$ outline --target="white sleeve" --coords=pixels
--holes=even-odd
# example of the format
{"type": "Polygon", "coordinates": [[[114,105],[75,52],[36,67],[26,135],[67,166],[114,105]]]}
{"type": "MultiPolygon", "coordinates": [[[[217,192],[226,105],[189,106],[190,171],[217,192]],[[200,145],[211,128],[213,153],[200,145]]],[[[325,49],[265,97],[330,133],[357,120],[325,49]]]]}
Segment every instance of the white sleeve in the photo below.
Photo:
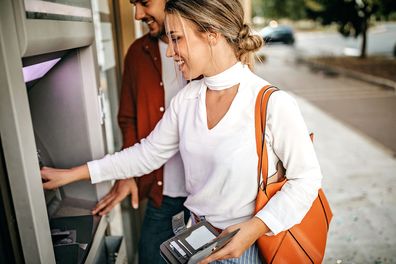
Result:
{"type": "Polygon", "coordinates": [[[321,183],[322,176],[317,158],[306,126],[300,111],[295,100],[286,93],[282,91],[277,91],[270,98],[268,106],[267,121],[267,129],[271,136],[272,140],[271,144],[275,153],[283,163],[286,170],[288,180],[282,188],[269,201],[263,209],[256,214],[269,228],[272,232],[267,235],[275,234],[288,229],[296,224],[300,223],[310,208],[318,193],[321,183]]]}
{"type": "Polygon", "coordinates": [[[160,167],[178,151],[179,147],[179,140],[176,96],[171,102],[170,106],[165,112],[163,117],[158,123],[154,129],[147,138],[141,140],[141,142],[114,154],[108,155],[99,160],[88,162],[88,166],[92,184],[100,182],[115,179],[124,179],[132,176],[137,177],[147,174],[160,167]]]}

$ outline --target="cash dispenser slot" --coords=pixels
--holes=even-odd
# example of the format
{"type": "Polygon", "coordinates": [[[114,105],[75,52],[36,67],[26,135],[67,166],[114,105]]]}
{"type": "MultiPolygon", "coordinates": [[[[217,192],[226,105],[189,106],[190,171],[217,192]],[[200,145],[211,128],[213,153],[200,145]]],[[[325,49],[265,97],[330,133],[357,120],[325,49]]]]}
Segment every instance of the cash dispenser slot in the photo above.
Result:
{"type": "Polygon", "coordinates": [[[60,264],[79,263],[83,263],[88,254],[96,229],[100,219],[100,217],[90,215],[81,216],[59,217],[50,219],[51,238],[53,243],[56,262],[60,264]]]}

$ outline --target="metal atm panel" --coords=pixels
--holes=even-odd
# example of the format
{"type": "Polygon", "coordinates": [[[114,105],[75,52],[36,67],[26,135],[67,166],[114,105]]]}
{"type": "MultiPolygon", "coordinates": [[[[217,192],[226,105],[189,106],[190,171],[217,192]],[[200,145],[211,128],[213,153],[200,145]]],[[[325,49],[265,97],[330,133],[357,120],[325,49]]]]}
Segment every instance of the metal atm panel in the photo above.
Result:
{"type": "MultiPolygon", "coordinates": [[[[42,19],[34,19],[27,17],[25,9],[26,0],[1,0],[0,6],[0,131],[8,179],[18,227],[23,257],[26,263],[54,263],[61,260],[55,258],[50,229],[57,228],[59,223],[70,223],[65,228],[72,226],[87,226],[89,238],[85,239],[85,255],[77,258],[77,262],[88,262],[95,258],[100,243],[103,239],[108,223],[107,218],[89,217],[90,210],[101,195],[109,189],[110,184],[92,185],[88,182],[77,183],[60,189],[51,194],[43,191],[39,168],[38,149],[44,164],[60,167],[70,167],[103,156],[105,152],[104,133],[98,99],[98,76],[94,40],[93,24],[88,21],[73,21],[42,19]],[[61,58],[39,78],[25,82],[23,76],[23,67],[51,60],[55,57],[61,58]],[[93,221],[86,221],[87,217],[93,221]]],[[[64,235],[61,227],[56,235],[64,235]]]]}

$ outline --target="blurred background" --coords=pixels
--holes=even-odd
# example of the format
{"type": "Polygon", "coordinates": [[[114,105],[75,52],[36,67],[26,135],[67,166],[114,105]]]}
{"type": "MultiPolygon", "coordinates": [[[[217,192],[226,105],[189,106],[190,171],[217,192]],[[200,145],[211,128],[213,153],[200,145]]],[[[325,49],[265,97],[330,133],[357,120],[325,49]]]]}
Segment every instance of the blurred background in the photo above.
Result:
{"type": "MultiPolygon", "coordinates": [[[[40,165],[68,168],[121,149],[122,140],[117,119],[124,58],[131,43],[147,32],[145,24],[134,20],[134,8],[128,0],[0,0],[0,257],[0,263],[115,263],[137,263],[137,252],[141,223],[145,208],[143,200],[137,210],[132,209],[128,197],[106,217],[92,216],[91,209],[111,187],[110,183],[92,185],[87,182],[78,183],[50,192],[43,192],[40,171],[40,165]],[[62,239],[65,234],[60,229],[61,224],[72,242],[59,246],[50,238],[62,239]]],[[[396,0],[240,0],[245,9],[246,21],[267,43],[257,54],[256,73],[281,89],[289,92],[296,98],[309,130],[315,133],[314,145],[322,168],[324,189],[334,213],[330,228],[324,263],[396,263],[396,0]]]]}
{"type": "Polygon", "coordinates": [[[251,14],[253,26],[266,42],[265,47],[259,52],[256,65],[256,72],[262,77],[278,87],[291,93],[296,97],[309,129],[316,134],[314,143],[324,174],[323,187],[332,207],[334,215],[331,225],[324,263],[396,263],[396,80],[396,0],[253,0],[251,14]]]}

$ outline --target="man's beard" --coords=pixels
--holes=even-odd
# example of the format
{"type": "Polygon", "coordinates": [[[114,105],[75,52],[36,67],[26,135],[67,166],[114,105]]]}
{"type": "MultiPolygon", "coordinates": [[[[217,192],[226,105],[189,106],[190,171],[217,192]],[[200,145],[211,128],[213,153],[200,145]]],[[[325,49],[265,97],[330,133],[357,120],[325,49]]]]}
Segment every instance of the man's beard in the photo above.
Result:
{"type": "Polygon", "coordinates": [[[161,30],[154,34],[149,33],[151,34],[149,34],[150,36],[151,37],[155,39],[161,39],[165,34],[165,28],[163,27],[162,26],[161,30]]]}

